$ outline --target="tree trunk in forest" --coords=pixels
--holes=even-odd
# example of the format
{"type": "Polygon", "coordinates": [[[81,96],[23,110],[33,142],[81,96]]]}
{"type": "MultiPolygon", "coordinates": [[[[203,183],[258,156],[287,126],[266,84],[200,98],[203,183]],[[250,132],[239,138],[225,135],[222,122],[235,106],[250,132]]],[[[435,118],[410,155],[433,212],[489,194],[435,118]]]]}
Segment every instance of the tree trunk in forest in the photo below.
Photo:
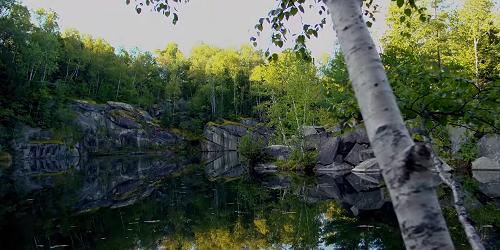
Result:
{"type": "Polygon", "coordinates": [[[118,84],[116,92],[116,95],[115,100],[118,100],[120,88],[121,82],[121,72],[120,74],[118,84]]]}
{"type": "MultiPolygon", "coordinates": [[[[282,136],[283,144],[288,145],[283,123],[281,119],[281,117],[278,113],[279,130],[281,131],[282,136]]],[[[273,105],[276,105],[277,102],[276,99],[274,92],[275,91],[272,91],[271,98],[273,105]]]]}
{"type": "Polygon", "coordinates": [[[234,114],[237,115],[238,115],[236,96],[236,80],[233,80],[233,100],[234,114]]]}
{"type": "Polygon", "coordinates": [[[474,56],[475,70],[476,82],[476,86],[480,87],[479,86],[479,63],[478,46],[478,42],[479,44],[478,38],[474,38],[473,44],[474,48],[474,56]]]}
{"type": "MultiPolygon", "coordinates": [[[[80,65],[78,63],[77,65],[74,76],[75,78],[78,77],[80,65]]],[[[73,81],[73,77],[72,75],[72,79],[73,81]]]]}
{"type": "Polygon", "coordinates": [[[41,81],[45,81],[47,69],[47,57],[46,55],[45,60],[44,68],[42,76],[41,81]]]}
{"type": "Polygon", "coordinates": [[[69,67],[70,61],[68,58],[66,65],[66,71],[64,81],[66,82],[69,75],[69,67]]]}
{"type": "MultiPolygon", "coordinates": [[[[439,27],[437,27],[436,30],[436,43],[437,57],[437,61],[439,72],[439,76],[441,76],[442,67],[441,54],[439,38],[440,39],[439,27]]],[[[433,5],[434,13],[434,19],[438,19],[437,13],[438,3],[437,1],[434,1],[433,5]]]]}
{"type": "Polygon", "coordinates": [[[34,77],[34,69],[35,65],[32,65],[28,79],[30,83],[34,77]]]}
{"type": "Polygon", "coordinates": [[[347,65],[349,74],[364,121],[367,132],[392,200],[393,206],[399,222],[401,232],[407,249],[454,249],[452,241],[439,205],[431,172],[432,164],[429,149],[424,146],[415,144],[405,126],[394,95],[390,86],[382,63],[361,12],[361,0],[324,0],[330,12],[335,30],[347,65]]]}
{"type": "Polygon", "coordinates": [[[217,112],[216,106],[216,102],[215,89],[215,85],[212,81],[211,86],[211,108],[212,118],[215,118],[216,110],[217,112]]]}

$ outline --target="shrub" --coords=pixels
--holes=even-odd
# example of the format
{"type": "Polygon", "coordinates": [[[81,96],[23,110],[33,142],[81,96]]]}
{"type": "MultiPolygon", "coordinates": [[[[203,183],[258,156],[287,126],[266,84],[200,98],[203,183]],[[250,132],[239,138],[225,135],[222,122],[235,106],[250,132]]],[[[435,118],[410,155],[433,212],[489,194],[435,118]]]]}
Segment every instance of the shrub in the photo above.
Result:
{"type": "Polygon", "coordinates": [[[253,165],[258,162],[262,160],[264,156],[263,151],[264,146],[265,146],[261,139],[255,138],[249,135],[246,135],[241,138],[238,148],[238,152],[243,156],[244,156],[250,165],[253,165]]]}
{"type": "Polygon", "coordinates": [[[288,160],[278,162],[278,164],[282,169],[289,170],[303,170],[307,171],[312,170],[315,166],[317,162],[317,157],[318,155],[316,151],[308,151],[302,152],[302,151],[298,149],[294,149],[291,154],[288,160]]]}

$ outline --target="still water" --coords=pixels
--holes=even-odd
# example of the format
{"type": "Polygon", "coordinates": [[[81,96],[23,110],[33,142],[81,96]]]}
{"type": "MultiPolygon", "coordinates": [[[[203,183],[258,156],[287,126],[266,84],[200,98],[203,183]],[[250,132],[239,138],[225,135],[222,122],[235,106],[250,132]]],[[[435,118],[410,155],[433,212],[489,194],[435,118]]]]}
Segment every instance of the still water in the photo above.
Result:
{"type": "MultiPolygon", "coordinates": [[[[325,173],[312,176],[286,173],[259,173],[251,172],[239,162],[236,154],[227,154],[220,157],[209,156],[203,165],[196,157],[174,160],[167,157],[150,157],[138,156],[97,158],[83,162],[60,161],[52,162],[24,162],[0,171],[0,249],[349,249],[404,249],[389,199],[378,175],[357,175],[350,173],[325,173]]],[[[459,230],[455,230],[454,237],[459,248],[466,249],[464,239],[459,230]]]]}

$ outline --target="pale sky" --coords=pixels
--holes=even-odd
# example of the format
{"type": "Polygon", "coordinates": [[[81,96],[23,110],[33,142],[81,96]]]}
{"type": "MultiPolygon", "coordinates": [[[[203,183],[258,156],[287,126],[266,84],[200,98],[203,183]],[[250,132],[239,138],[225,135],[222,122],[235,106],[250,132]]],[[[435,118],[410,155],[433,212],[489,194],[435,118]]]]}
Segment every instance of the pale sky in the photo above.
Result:
{"type": "MultiPolygon", "coordinates": [[[[20,0],[31,9],[43,8],[52,10],[58,13],[61,30],[68,28],[74,28],[85,34],[89,34],[96,38],[103,38],[112,44],[115,48],[122,47],[128,49],[136,47],[142,50],[152,51],[163,48],[170,42],[176,42],[185,54],[189,54],[190,50],[201,43],[205,43],[225,48],[237,48],[241,45],[249,42],[249,38],[255,35],[254,26],[260,17],[265,17],[267,13],[275,4],[275,0],[192,0],[188,3],[181,6],[179,10],[179,22],[174,26],[170,19],[156,12],[144,11],[139,15],[131,3],[128,7],[123,0],[20,0]]],[[[335,45],[335,34],[332,29],[331,22],[327,17],[327,25],[319,34],[319,38],[314,38],[308,41],[308,47],[312,52],[315,58],[320,59],[325,54],[331,54],[335,45]]],[[[387,8],[382,8],[383,10],[371,30],[376,41],[386,28],[383,16],[387,8]]],[[[269,32],[263,32],[258,40],[258,48],[265,50],[271,45],[269,32]]],[[[302,17],[305,23],[319,19],[316,11],[311,11],[302,17]]],[[[298,20],[289,24],[291,31],[299,32],[303,24],[298,20]]],[[[389,0],[379,0],[380,5],[386,7],[389,0]]],[[[291,40],[285,47],[294,45],[291,40]]],[[[272,47],[271,51],[278,51],[278,49],[272,47]]]]}

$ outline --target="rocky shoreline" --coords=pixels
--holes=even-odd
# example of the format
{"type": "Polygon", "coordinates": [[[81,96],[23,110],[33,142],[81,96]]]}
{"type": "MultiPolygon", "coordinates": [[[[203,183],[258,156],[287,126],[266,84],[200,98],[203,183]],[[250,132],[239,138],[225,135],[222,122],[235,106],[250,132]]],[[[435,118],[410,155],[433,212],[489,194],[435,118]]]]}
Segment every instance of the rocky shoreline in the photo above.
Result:
{"type": "MultiPolygon", "coordinates": [[[[302,129],[303,146],[305,150],[318,152],[314,169],[317,174],[342,173],[353,173],[359,175],[379,174],[380,170],[364,128],[358,127],[339,135],[337,131],[330,131],[325,128],[316,126],[307,126],[302,129]]],[[[228,176],[236,169],[243,170],[236,168],[226,169],[228,165],[235,166],[241,163],[236,162],[238,146],[242,137],[247,135],[265,142],[263,161],[253,166],[253,170],[263,173],[275,172],[281,170],[275,163],[289,158],[293,148],[286,145],[274,145],[271,134],[262,133],[262,131],[273,131],[252,121],[252,126],[243,123],[227,122],[218,124],[207,124],[204,133],[204,139],[201,143],[206,156],[205,160],[211,173],[217,173],[228,176]]],[[[479,139],[476,146],[478,150],[476,160],[472,161],[472,176],[479,184],[479,190],[491,199],[500,199],[500,136],[495,134],[488,134],[479,139]]],[[[444,162],[443,169],[447,172],[453,171],[453,168],[444,162]]],[[[453,141],[455,150],[460,147],[459,143],[453,141]]],[[[461,138],[455,134],[451,134],[455,138],[461,138]]]]}
{"type": "MultiPolygon", "coordinates": [[[[170,149],[186,145],[186,139],[161,127],[155,118],[145,111],[125,103],[111,102],[99,104],[78,100],[70,104],[72,119],[76,133],[63,137],[52,131],[36,128],[24,127],[18,138],[12,141],[13,159],[16,165],[16,172],[27,174],[47,174],[64,172],[73,169],[78,169],[82,161],[87,162],[93,161],[97,156],[136,155],[153,155],[173,159],[177,156],[170,149]]],[[[273,173],[280,170],[276,162],[288,160],[293,151],[299,147],[308,152],[316,152],[317,157],[312,170],[318,174],[334,174],[351,173],[371,181],[371,175],[379,175],[380,170],[364,128],[357,127],[341,133],[339,129],[331,129],[315,126],[306,126],[302,128],[301,143],[293,146],[276,144],[273,138],[274,130],[253,119],[247,118],[239,122],[229,121],[206,124],[200,144],[200,148],[194,149],[203,152],[203,160],[208,178],[215,179],[220,176],[231,177],[239,176],[248,169],[241,161],[237,151],[243,137],[248,136],[253,140],[262,143],[263,159],[250,169],[259,173],[273,173]]],[[[482,192],[491,199],[500,199],[500,135],[484,135],[477,143],[478,152],[476,160],[472,162],[473,178],[477,181],[482,192]]],[[[451,167],[445,164],[445,171],[454,171],[451,167]]],[[[454,151],[461,147],[456,143],[454,151]]],[[[454,133],[453,138],[461,138],[454,133]]]]}
{"type": "MultiPolygon", "coordinates": [[[[73,122],[67,126],[73,129],[70,134],[60,135],[55,131],[47,130],[25,126],[21,129],[20,136],[11,142],[14,160],[22,165],[41,164],[45,162],[47,166],[53,166],[55,162],[67,162],[74,166],[81,159],[85,159],[91,156],[127,154],[143,154],[167,151],[168,148],[178,146],[185,142],[182,137],[163,128],[157,122],[148,112],[125,103],[113,102],[108,102],[103,105],[81,100],[76,100],[69,105],[73,122]]],[[[33,166],[38,170],[41,166],[33,166]]],[[[55,166],[56,170],[60,168],[55,166]]]]}

